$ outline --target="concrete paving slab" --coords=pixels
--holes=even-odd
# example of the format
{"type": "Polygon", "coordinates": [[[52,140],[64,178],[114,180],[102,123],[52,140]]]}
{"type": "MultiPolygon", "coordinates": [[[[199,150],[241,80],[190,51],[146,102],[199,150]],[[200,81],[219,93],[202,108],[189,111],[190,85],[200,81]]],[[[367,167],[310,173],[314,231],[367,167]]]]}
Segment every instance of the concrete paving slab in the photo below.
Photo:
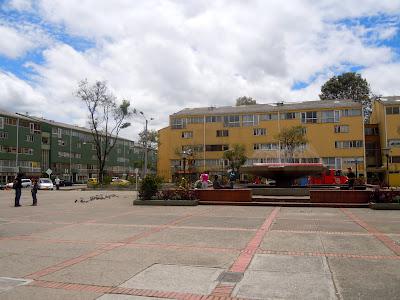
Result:
{"type": "Polygon", "coordinates": [[[93,259],[89,259],[63,269],[54,273],[41,277],[41,279],[46,280],[62,282],[75,283],[90,284],[95,285],[116,286],[124,282],[139,272],[147,268],[150,264],[146,262],[135,262],[133,265],[128,262],[123,262],[103,260],[93,259]]]}
{"type": "Polygon", "coordinates": [[[138,227],[116,226],[111,226],[95,224],[78,224],[64,228],[56,229],[46,232],[37,234],[32,236],[58,239],[71,240],[103,242],[117,242],[143,232],[150,229],[143,227],[144,228],[138,227]]]}
{"type": "Polygon", "coordinates": [[[0,258],[0,276],[7,277],[16,277],[20,278],[27,275],[45,268],[61,262],[65,259],[61,258],[29,255],[25,254],[14,254],[4,257],[0,258]]]}
{"type": "Polygon", "coordinates": [[[124,262],[131,264],[139,263],[145,261],[152,265],[156,263],[163,264],[190,265],[212,267],[227,268],[232,264],[239,254],[239,251],[229,252],[214,252],[201,249],[191,248],[184,248],[180,249],[159,247],[156,246],[151,248],[146,247],[144,248],[136,248],[138,247],[128,245],[97,256],[96,259],[103,260],[110,260],[124,262]]]}
{"type": "Polygon", "coordinates": [[[398,223],[392,223],[378,222],[368,221],[367,223],[372,226],[379,231],[387,234],[389,233],[400,234],[400,222],[398,223]]]}
{"type": "Polygon", "coordinates": [[[370,255],[394,255],[394,253],[390,250],[382,243],[373,236],[355,236],[333,235],[321,235],[321,239],[324,246],[326,252],[331,253],[343,253],[347,254],[370,255]]]}
{"type": "Polygon", "coordinates": [[[192,229],[168,228],[168,229],[155,233],[148,237],[140,239],[137,243],[161,243],[165,244],[188,245],[204,247],[238,248],[244,248],[248,241],[254,236],[254,232],[240,231],[211,230],[201,229],[192,229]]]}
{"type": "Polygon", "coordinates": [[[259,206],[255,207],[245,206],[219,206],[217,207],[213,206],[213,209],[206,214],[207,216],[220,217],[243,217],[245,216],[251,218],[267,218],[270,213],[272,212],[273,208],[269,207],[265,207],[259,206]]]}
{"type": "Polygon", "coordinates": [[[260,247],[265,250],[286,251],[316,252],[323,252],[323,246],[319,237],[314,233],[300,233],[282,232],[278,232],[271,230],[273,231],[268,232],[261,243],[260,247]]]}
{"type": "Polygon", "coordinates": [[[340,293],[343,299],[399,299],[400,291],[400,260],[389,261],[387,260],[373,260],[328,258],[330,266],[340,293]]]}
{"type": "Polygon", "coordinates": [[[182,292],[207,295],[211,293],[218,283],[217,278],[224,270],[216,268],[197,267],[191,266],[169,265],[156,264],[152,266],[140,273],[121,285],[121,287],[144,289],[149,289],[163,291],[169,291],[182,292]]]}
{"type": "Polygon", "coordinates": [[[311,299],[337,299],[333,282],[330,275],[315,274],[309,273],[292,273],[276,272],[254,271],[247,271],[244,276],[243,280],[237,284],[233,292],[233,296],[250,299],[311,299]]]}
{"type": "Polygon", "coordinates": [[[325,220],[317,220],[316,222],[318,231],[337,232],[360,232],[367,233],[367,230],[362,227],[356,223],[352,222],[341,222],[325,220]]]}
{"type": "Polygon", "coordinates": [[[53,289],[36,287],[26,286],[20,286],[5,292],[0,293],[0,300],[26,300],[39,299],[43,300],[47,299],[56,300],[91,300],[95,299],[102,294],[91,292],[76,291],[57,289],[53,289]]]}
{"type": "Polygon", "coordinates": [[[330,273],[325,257],[294,256],[282,255],[274,255],[258,254],[254,256],[254,257],[249,267],[249,270],[256,271],[277,272],[292,273],[302,273],[325,274],[330,274],[330,273]]]}
{"type": "Polygon", "coordinates": [[[31,223],[8,223],[4,224],[0,224],[0,236],[3,237],[7,237],[25,235],[29,235],[43,231],[54,229],[61,227],[66,225],[49,224],[31,223]]]}
{"type": "Polygon", "coordinates": [[[178,215],[146,215],[128,214],[130,215],[126,215],[109,218],[103,219],[105,220],[100,219],[96,222],[100,223],[121,224],[149,225],[160,225],[168,223],[177,219],[181,217],[178,215]]]}
{"type": "Polygon", "coordinates": [[[280,219],[276,219],[273,224],[271,229],[274,230],[295,230],[312,231],[316,231],[317,227],[315,221],[311,220],[300,220],[280,219]]]}
{"type": "Polygon", "coordinates": [[[265,220],[264,218],[256,218],[234,217],[217,217],[199,216],[195,216],[181,223],[180,222],[179,226],[192,226],[209,227],[232,228],[257,229],[262,225],[265,220]]]}

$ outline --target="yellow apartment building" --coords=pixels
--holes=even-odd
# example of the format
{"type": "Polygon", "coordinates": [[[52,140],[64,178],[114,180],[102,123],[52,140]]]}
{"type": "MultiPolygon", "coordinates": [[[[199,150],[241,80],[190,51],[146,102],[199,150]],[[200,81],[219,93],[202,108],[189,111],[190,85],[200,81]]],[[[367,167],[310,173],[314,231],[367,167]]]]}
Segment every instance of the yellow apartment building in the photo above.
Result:
{"type": "Polygon", "coordinates": [[[357,168],[358,174],[364,174],[366,169],[365,162],[365,140],[362,109],[360,104],[350,101],[335,101],[311,101],[285,104],[279,103],[274,105],[264,104],[237,106],[186,108],[171,115],[169,126],[159,130],[158,174],[168,181],[185,174],[195,179],[203,171],[208,170],[212,174],[224,174],[228,168],[228,162],[223,159],[223,153],[234,144],[242,144],[246,147],[247,164],[284,162],[276,135],[284,128],[300,125],[304,126],[308,144],[290,161],[307,163],[314,162],[321,162],[330,167],[339,170],[345,170],[349,166],[357,168]]]}
{"type": "Polygon", "coordinates": [[[382,98],[373,102],[373,110],[370,123],[376,124],[379,129],[381,153],[382,167],[385,173],[386,178],[389,177],[389,184],[392,186],[400,186],[400,96],[381,97],[382,98]]]}

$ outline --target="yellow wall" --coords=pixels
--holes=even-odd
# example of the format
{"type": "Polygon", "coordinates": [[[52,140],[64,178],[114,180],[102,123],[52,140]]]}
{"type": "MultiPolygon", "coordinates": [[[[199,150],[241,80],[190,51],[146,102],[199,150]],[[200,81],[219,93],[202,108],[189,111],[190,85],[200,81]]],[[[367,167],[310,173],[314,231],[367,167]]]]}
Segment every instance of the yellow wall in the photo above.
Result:
{"type": "MultiPolygon", "coordinates": [[[[360,157],[364,157],[364,148],[335,149],[335,141],[364,140],[363,129],[363,121],[362,116],[354,116],[350,117],[341,117],[340,123],[330,123],[302,124],[301,119],[287,120],[278,120],[260,121],[257,126],[224,127],[223,122],[215,123],[187,124],[185,129],[171,129],[171,127],[167,127],[159,131],[160,135],[160,145],[158,155],[158,173],[165,178],[170,180],[172,175],[170,163],[170,159],[181,160],[180,153],[183,145],[240,144],[245,145],[248,158],[253,158],[278,157],[278,151],[257,151],[253,150],[253,144],[258,143],[276,143],[275,137],[279,132],[279,128],[292,127],[292,126],[301,125],[307,128],[307,138],[309,141],[309,148],[300,156],[305,158],[336,157],[348,158],[360,157]],[[334,133],[334,125],[349,125],[349,133],[334,133]],[[266,128],[267,132],[266,136],[253,136],[253,128],[266,128]],[[216,137],[216,130],[229,130],[229,137],[216,137]],[[181,137],[182,131],[193,131],[193,138],[189,139],[185,139],[181,137]]],[[[216,152],[205,152],[205,159],[222,159],[223,151],[216,152]]],[[[287,107],[286,112],[323,111],[320,109],[310,109],[294,110],[287,107]]],[[[194,159],[203,160],[204,152],[194,154],[194,159]]],[[[364,164],[359,164],[358,171],[364,171],[364,164]]],[[[272,112],[260,112],[254,113],[246,113],[243,115],[252,114],[263,114],[272,112]]],[[[189,115],[179,115],[179,118],[189,117],[189,115]]],[[[344,107],[342,108],[335,108],[335,110],[340,110],[348,108],[344,107]]],[[[203,164],[197,170],[204,170],[203,164]]],[[[205,169],[212,170],[212,167],[206,166],[205,169]]],[[[237,113],[231,113],[228,115],[237,115],[237,113]]],[[[348,165],[342,165],[343,170],[348,165]]],[[[215,170],[221,167],[214,167],[215,170]]]]}

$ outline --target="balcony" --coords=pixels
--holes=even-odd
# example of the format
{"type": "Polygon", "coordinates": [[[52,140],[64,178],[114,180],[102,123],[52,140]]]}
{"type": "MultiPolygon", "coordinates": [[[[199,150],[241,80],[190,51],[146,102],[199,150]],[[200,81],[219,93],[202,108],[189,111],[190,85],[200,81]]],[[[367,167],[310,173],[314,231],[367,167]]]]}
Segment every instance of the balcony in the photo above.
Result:
{"type": "Polygon", "coordinates": [[[41,173],[41,168],[33,167],[19,167],[19,171],[21,172],[28,173],[41,173]]]}
{"type": "Polygon", "coordinates": [[[5,173],[17,173],[18,169],[16,167],[4,166],[0,166],[0,172],[5,173]]]}

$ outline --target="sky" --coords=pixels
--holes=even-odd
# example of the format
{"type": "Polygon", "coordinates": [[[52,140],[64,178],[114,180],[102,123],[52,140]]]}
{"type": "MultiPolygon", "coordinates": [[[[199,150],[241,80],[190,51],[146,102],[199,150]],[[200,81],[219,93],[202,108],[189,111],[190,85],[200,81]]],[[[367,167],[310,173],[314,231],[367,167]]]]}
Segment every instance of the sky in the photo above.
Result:
{"type": "MultiPolygon", "coordinates": [[[[75,94],[81,80],[86,79],[92,83],[98,80],[105,81],[118,100],[127,99],[150,120],[149,129],[159,129],[168,125],[169,115],[187,107],[234,105],[235,99],[241,96],[252,96],[258,103],[291,102],[317,100],[321,85],[332,76],[351,71],[360,73],[370,84],[372,92],[377,95],[400,95],[400,0],[289,0],[250,1],[238,0],[112,0],[0,0],[0,109],[29,114],[81,126],[87,125],[87,111],[75,94]]],[[[121,131],[122,136],[135,140],[144,126],[144,119],[139,115],[131,120],[132,126],[121,131]]]]}

